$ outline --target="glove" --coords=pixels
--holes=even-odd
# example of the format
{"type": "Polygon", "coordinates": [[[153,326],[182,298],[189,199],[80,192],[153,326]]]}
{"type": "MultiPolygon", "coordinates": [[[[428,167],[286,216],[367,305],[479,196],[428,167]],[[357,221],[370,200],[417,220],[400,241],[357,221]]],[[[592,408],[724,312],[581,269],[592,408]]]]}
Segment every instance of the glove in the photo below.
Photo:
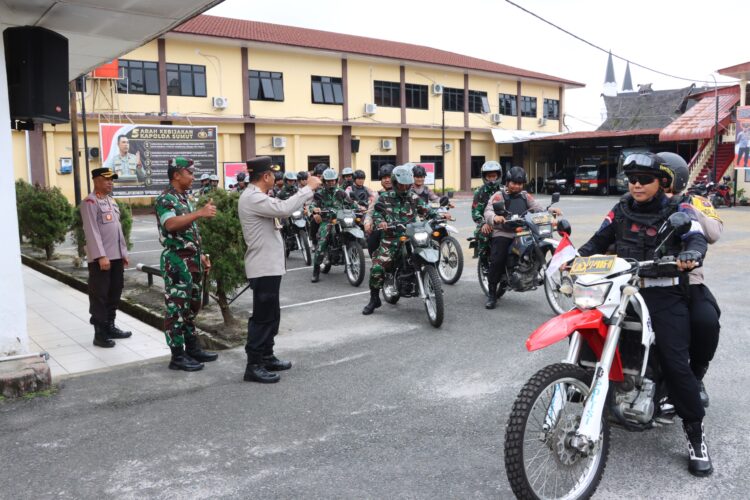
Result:
{"type": "Polygon", "coordinates": [[[677,260],[681,262],[693,261],[699,264],[702,260],[702,256],[699,251],[693,250],[685,250],[678,254],[677,260]]]}

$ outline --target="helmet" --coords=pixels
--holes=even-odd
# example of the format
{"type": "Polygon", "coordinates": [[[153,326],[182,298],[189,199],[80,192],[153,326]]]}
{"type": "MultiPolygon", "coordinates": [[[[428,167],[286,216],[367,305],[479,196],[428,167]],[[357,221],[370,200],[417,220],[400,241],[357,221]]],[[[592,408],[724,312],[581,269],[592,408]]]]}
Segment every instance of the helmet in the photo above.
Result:
{"type": "Polygon", "coordinates": [[[338,175],[336,171],[334,169],[328,168],[322,174],[323,181],[334,181],[338,179],[338,175]]]}
{"type": "Polygon", "coordinates": [[[308,172],[304,171],[301,171],[297,173],[297,179],[300,180],[307,180],[308,178],[308,172]]]}
{"type": "Polygon", "coordinates": [[[347,167],[343,169],[341,173],[342,176],[353,175],[354,172],[352,168],[348,167],[347,167]]]}
{"type": "Polygon", "coordinates": [[[426,171],[424,167],[420,165],[416,165],[412,168],[413,176],[416,177],[426,177],[426,171]]]}
{"type": "Polygon", "coordinates": [[[215,174],[213,174],[208,178],[212,181],[219,181],[219,177],[215,174]]]}
{"type": "Polygon", "coordinates": [[[502,168],[500,164],[496,161],[487,161],[482,165],[481,170],[481,175],[485,183],[489,183],[485,178],[484,180],[486,174],[491,173],[497,173],[499,180],[502,175],[502,168]]]}
{"type": "Polygon", "coordinates": [[[296,181],[297,179],[297,175],[293,172],[289,171],[284,174],[284,179],[287,180],[296,181]]]}
{"type": "Polygon", "coordinates": [[[283,172],[279,171],[274,171],[274,177],[275,181],[278,181],[283,179],[283,172]]]}
{"type": "Polygon", "coordinates": [[[674,153],[668,152],[661,152],[657,154],[660,159],[661,157],[662,165],[667,167],[671,172],[671,189],[674,194],[679,194],[686,189],[689,176],[689,170],[686,161],[680,156],[674,153]]]}
{"type": "Polygon", "coordinates": [[[410,185],[414,183],[414,176],[411,168],[405,165],[401,165],[394,168],[392,172],[392,178],[396,183],[404,185],[410,185]]]}
{"type": "Polygon", "coordinates": [[[313,170],[313,175],[317,176],[321,176],[325,170],[329,168],[326,164],[322,163],[316,164],[313,170]]]}
{"type": "Polygon", "coordinates": [[[353,172],[353,179],[366,179],[366,175],[364,171],[359,169],[353,172]]]}
{"type": "Polygon", "coordinates": [[[381,179],[384,177],[390,177],[394,168],[394,166],[390,164],[385,164],[380,167],[379,172],[379,178],[381,179]]]}
{"type": "Polygon", "coordinates": [[[523,184],[527,184],[527,176],[525,170],[521,167],[515,166],[507,171],[506,182],[511,182],[523,184]]]}
{"type": "Polygon", "coordinates": [[[207,180],[211,179],[210,178],[209,174],[205,173],[201,175],[200,180],[201,182],[207,180]]]}
{"type": "Polygon", "coordinates": [[[626,175],[639,172],[644,173],[651,174],[660,179],[662,188],[672,186],[673,178],[672,170],[667,166],[667,162],[657,154],[651,153],[636,153],[627,156],[624,161],[624,165],[623,170],[626,175]]]}
{"type": "Polygon", "coordinates": [[[728,182],[729,180],[730,182],[731,178],[729,175],[726,175],[722,177],[723,180],[728,182]]]}
{"type": "Polygon", "coordinates": [[[246,173],[244,172],[238,172],[236,176],[236,181],[239,182],[245,182],[246,180],[246,173]]]}

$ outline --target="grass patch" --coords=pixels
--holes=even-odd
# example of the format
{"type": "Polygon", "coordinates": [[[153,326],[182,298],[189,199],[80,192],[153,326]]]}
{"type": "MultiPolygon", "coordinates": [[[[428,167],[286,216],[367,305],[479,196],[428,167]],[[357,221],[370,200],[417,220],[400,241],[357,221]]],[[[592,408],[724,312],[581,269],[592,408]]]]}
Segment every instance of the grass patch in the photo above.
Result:
{"type": "Polygon", "coordinates": [[[52,388],[39,391],[30,392],[22,395],[22,399],[29,400],[40,397],[50,397],[57,393],[58,390],[57,387],[52,387],[52,388]]]}

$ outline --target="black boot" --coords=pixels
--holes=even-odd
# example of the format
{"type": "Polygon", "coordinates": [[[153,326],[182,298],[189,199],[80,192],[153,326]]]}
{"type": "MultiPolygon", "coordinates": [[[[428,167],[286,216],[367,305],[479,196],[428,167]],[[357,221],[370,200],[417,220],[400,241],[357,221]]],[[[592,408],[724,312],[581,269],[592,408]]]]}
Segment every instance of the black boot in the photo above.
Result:
{"type": "Polygon", "coordinates": [[[692,475],[700,477],[705,477],[709,475],[713,472],[712,464],[708,453],[703,423],[699,422],[683,422],[683,427],[687,440],[689,455],[689,463],[688,470],[692,475]]]}
{"type": "Polygon", "coordinates": [[[292,367],[292,363],[289,361],[285,361],[279,360],[274,354],[262,357],[263,364],[268,371],[282,371],[290,369],[292,367]]]}
{"type": "Polygon", "coordinates": [[[382,303],[379,294],[380,290],[378,288],[374,288],[370,287],[370,300],[367,305],[363,308],[362,315],[369,315],[373,313],[375,309],[381,307],[382,303]]]}
{"type": "Polygon", "coordinates": [[[218,354],[213,352],[205,351],[201,348],[198,338],[194,334],[189,336],[185,336],[185,350],[187,355],[194,360],[198,362],[210,362],[214,361],[218,358],[218,354]]]}
{"type": "Polygon", "coordinates": [[[93,345],[104,348],[110,348],[115,347],[116,343],[109,338],[109,332],[108,327],[104,325],[94,324],[95,332],[94,340],[93,341],[93,345]]]}
{"type": "Polygon", "coordinates": [[[270,373],[267,369],[262,358],[259,357],[248,355],[248,360],[243,380],[247,382],[256,382],[268,384],[277,382],[281,379],[278,373],[270,373]]]}
{"type": "Polygon", "coordinates": [[[497,299],[497,285],[494,283],[488,283],[487,302],[486,300],[485,307],[487,309],[493,309],[496,307],[497,299]]]}
{"type": "Polygon", "coordinates": [[[704,408],[709,408],[710,400],[705,388],[703,380],[708,368],[707,366],[701,366],[699,367],[692,367],[694,373],[699,384],[700,390],[700,396],[701,402],[704,408]]]}
{"type": "Polygon", "coordinates": [[[172,356],[168,367],[173,370],[194,371],[198,371],[202,369],[204,365],[185,354],[184,346],[175,346],[171,347],[172,356]]]}
{"type": "Polygon", "coordinates": [[[115,320],[113,319],[108,322],[107,328],[108,326],[108,337],[110,338],[121,339],[128,338],[132,336],[132,331],[126,331],[122,330],[115,325],[115,320]]]}
{"type": "Polygon", "coordinates": [[[313,275],[311,279],[311,283],[315,283],[319,282],[320,276],[320,265],[316,264],[313,268],[313,275]]]}

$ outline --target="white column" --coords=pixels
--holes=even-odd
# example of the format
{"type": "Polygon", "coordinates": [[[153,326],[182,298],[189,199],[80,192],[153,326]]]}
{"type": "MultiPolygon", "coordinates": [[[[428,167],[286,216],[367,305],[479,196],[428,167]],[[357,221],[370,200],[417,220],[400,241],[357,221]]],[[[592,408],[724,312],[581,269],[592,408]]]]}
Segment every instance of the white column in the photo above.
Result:
{"type": "MultiPolygon", "coordinates": [[[[3,356],[28,353],[28,343],[25,296],[20,255],[20,246],[18,238],[18,227],[14,181],[14,176],[8,94],[3,40],[0,35],[0,165],[4,166],[0,171],[0,230],[3,242],[0,246],[0,360],[3,356]]],[[[4,28],[0,24],[0,32],[4,28]]]]}

